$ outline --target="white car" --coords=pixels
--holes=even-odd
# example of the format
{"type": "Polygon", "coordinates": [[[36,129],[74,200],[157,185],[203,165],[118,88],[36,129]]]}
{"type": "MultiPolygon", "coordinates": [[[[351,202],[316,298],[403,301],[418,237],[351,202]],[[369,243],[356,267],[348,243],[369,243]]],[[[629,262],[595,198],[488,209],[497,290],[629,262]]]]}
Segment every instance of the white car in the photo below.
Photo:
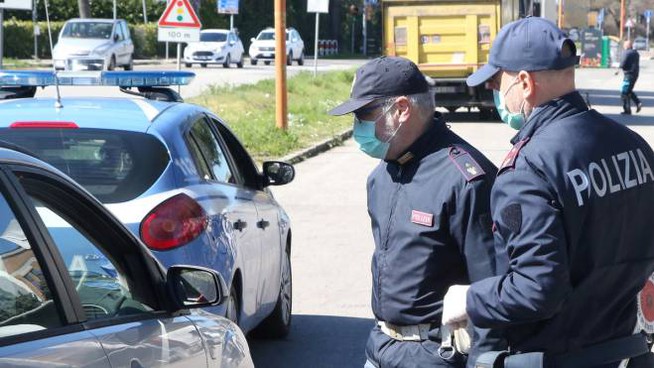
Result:
{"type": "Polygon", "coordinates": [[[56,70],[114,70],[118,65],[127,70],[133,70],[133,57],[134,47],[126,21],[121,19],[92,19],[72,19],[67,21],[60,32],[58,41],[53,51],[53,62],[56,70]]]}
{"type": "Polygon", "coordinates": [[[647,50],[647,42],[646,38],[642,37],[636,37],[633,42],[633,48],[636,50],[647,50]]]}
{"type": "Polygon", "coordinates": [[[224,29],[207,29],[200,32],[200,42],[188,43],[184,51],[184,62],[186,67],[191,67],[193,63],[199,63],[201,67],[205,67],[209,64],[222,64],[224,68],[229,68],[231,63],[235,63],[239,69],[243,67],[244,48],[242,43],[236,32],[224,29]]]}
{"type": "MultiPolygon", "coordinates": [[[[265,65],[269,65],[275,57],[275,30],[270,27],[261,31],[256,38],[252,38],[249,50],[250,61],[252,65],[256,65],[259,59],[264,60],[265,65]]],[[[287,65],[291,65],[293,60],[296,60],[298,65],[304,65],[304,43],[298,32],[293,28],[286,28],[287,65]]]]}

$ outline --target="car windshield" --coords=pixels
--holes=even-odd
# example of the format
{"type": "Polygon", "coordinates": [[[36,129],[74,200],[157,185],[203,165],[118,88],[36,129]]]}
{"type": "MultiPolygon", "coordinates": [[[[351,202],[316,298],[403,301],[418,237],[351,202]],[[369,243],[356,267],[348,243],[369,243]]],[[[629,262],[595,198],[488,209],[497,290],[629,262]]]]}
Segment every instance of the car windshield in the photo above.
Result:
{"type": "Polygon", "coordinates": [[[0,135],[4,140],[26,148],[39,158],[49,163],[68,175],[104,203],[116,203],[134,199],[150,188],[163,172],[170,160],[166,147],[157,138],[144,133],[97,129],[0,129],[0,135]]]}
{"type": "MultiPolygon", "coordinates": [[[[258,35],[257,40],[274,40],[275,38],[275,33],[273,32],[263,32],[258,35]]],[[[288,40],[289,34],[290,33],[286,32],[286,40],[288,40]]]]}
{"type": "Polygon", "coordinates": [[[200,36],[200,41],[205,42],[225,42],[227,38],[227,34],[225,33],[201,33],[200,36]]]}
{"type": "Polygon", "coordinates": [[[101,22],[70,22],[65,25],[62,33],[62,37],[71,38],[100,39],[109,39],[112,33],[113,23],[101,22]]]}

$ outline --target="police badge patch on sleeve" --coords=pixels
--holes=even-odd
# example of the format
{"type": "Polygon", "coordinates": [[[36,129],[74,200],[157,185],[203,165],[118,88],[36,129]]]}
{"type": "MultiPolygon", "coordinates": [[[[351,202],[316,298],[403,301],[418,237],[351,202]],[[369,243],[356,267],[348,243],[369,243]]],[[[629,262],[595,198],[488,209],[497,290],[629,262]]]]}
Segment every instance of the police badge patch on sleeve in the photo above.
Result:
{"type": "Polygon", "coordinates": [[[521,206],[518,204],[511,204],[502,209],[501,214],[502,221],[506,226],[512,233],[517,234],[520,232],[522,223],[522,217],[521,206]]]}
{"type": "Polygon", "coordinates": [[[460,147],[451,147],[449,151],[449,158],[463,175],[468,182],[474,179],[485,175],[485,172],[472,156],[466,151],[460,147]]]}

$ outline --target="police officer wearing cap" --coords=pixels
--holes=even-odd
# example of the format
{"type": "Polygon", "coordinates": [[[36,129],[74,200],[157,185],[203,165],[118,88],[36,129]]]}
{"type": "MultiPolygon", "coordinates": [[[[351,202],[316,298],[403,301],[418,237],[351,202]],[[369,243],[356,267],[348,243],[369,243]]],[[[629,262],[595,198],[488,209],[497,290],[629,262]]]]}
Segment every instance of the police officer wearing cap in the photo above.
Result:
{"type": "Polygon", "coordinates": [[[512,142],[514,146],[501,165],[492,191],[491,204],[494,234],[497,246],[504,249],[509,258],[505,274],[473,283],[469,286],[459,285],[451,287],[445,297],[443,323],[454,326],[468,318],[475,326],[504,329],[510,350],[486,354],[476,362],[478,367],[547,367],[551,368],[616,367],[627,362],[629,367],[654,367],[643,335],[634,333],[637,321],[637,294],[654,268],[654,181],[652,149],[638,134],[589,108],[575,88],[574,76],[576,60],[575,45],[552,23],[541,18],[527,18],[509,24],[500,31],[491,49],[489,63],[468,78],[468,85],[475,86],[485,83],[494,90],[497,108],[503,120],[518,131],[512,142]]]}
{"type": "MultiPolygon", "coordinates": [[[[466,349],[451,339],[452,334],[441,329],[442,299],[448,287],[455,284],[473,282],[496,274],[496,269],[489,208],[490,192],[497,168],[479,152],[449,129],[439,114],[434,114],[434,100],[424,76],[410,60],[396,57],[381,57],[368,62],[357,70],[350,99],[330,111],[333,116],[354,113],[353,136],[363,152],[382,161],[370,175],[367,182],[368,206],[375,246],[372,262],[373,285],[372,290],[372,309],[377,320],[366,345],[367,367],[464,367],[466,359],[462,354],[466,349]]],[[[475,330],[472,336],[472,357],[480,351],[501,348],[501,340],[493,340],[487,330],[475,330]]]]}

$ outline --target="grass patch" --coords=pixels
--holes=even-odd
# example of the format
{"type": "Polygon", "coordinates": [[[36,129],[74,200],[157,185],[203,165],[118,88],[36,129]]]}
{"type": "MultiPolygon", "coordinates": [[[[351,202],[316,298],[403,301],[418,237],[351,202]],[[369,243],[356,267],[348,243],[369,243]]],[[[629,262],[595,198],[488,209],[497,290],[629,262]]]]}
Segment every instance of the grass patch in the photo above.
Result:
{"type": "Polygon", "coordinates": [[[217,87],[213,86],[201,95],[187,101],[204,106],[218,115],[227,123],[257,161],[279,158],[297,150],[308,147],[315,143],[335,136],[352,125],[352,116],[333,117],[327,114],[328,111],[348,98],[355,69],[343,71],[335,71],[319,74],[315,79],[311,72],[303,72],[287,80],[288,98],[288,131],[283,131],[275,127],[275,80],[265,80],[249,85],[217,87]]]}
{"type": "Polygon", "coordinates": [[[3,61],[3,68],[6,69],[22,69],[27,68],[34,67],[34,62],[27,61],[22,59],[4,58],[3,61]]]}

